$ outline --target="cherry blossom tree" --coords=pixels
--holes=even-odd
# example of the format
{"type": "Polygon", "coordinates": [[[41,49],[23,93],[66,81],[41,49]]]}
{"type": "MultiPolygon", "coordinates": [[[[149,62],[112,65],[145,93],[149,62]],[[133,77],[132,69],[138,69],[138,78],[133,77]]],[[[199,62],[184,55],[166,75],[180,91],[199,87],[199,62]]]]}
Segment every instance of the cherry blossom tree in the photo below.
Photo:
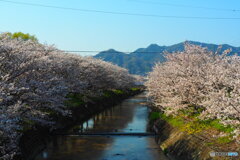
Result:
{"type": "MultiPolygon", "coordinates": [[[[166,57],[167,61],[165,63],[157,64],[149,75],[148,80],[146,84],[149,91],[149,96],[152,97],[156,105],[160,108],[167,114],[176,114],[181,109],[185,109],[191,106],[201,107],[203,110],[199,117],[203,119],[220,119],[223,124],[229,124],[239,128],[240,120],[240,57],[236,55],[232,56],[227,56],[229,49],[222,54],[210,52],[206,49],[195,45],[185,44],[185,51],[174,53],[166,53],[166,57]]],[[[237,131],[239,135],[239,130],[237,131]]]]}
{"type": "Polygon", "coordinates": [[[49,109],[62,116],[71,116],[71,112],[64,104],[68,93],[75,93],[93,95],[98,95],[102,93],[102,91],[112,89],[126,89],[132,86],[134,83],[135,78],[128,73],[127,70],[106,62],[89,57],[83,57],[76,55],[64,53],[53,46],[44,45],[35,40],[30,39],[28,40],[19,38],[15,39],[8,33],[0,34],[0,159],[10,159],[19,152],[18,144],[21,134],[17,131],[22,129],[21,123],[26,119],[44,126],[49,126],[54,127],[54,122],[49,115],[49,109]]]}

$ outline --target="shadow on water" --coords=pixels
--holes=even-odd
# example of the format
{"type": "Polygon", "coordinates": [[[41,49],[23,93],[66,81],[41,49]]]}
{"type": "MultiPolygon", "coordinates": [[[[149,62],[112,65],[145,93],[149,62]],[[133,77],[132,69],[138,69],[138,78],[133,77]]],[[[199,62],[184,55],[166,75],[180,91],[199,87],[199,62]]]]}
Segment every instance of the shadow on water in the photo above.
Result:
{"type": "MultiPolygon", "coordinates": [[[[166,159],[162,152],[159,148],[155,142],[154,137],[138,136],[77,136],[55,136],[53,140],[47,144],[47,148],[40,153],[34,160],[157,160],[161,159],[164,160],[166,159]]],[[[148,109],[146,105],[145,106],[146,100],[144,93],[134,97],[126,100],[122,103],[99,114],[93,117],[87,121],[81,124],[76,125],[67,131],[66,134],[70,135],[74,135],[82,133],[90,133],[113,132],[123,132],[127,133],[134,132],[146,132],[147,128],[148,116],[148,109]]]]}

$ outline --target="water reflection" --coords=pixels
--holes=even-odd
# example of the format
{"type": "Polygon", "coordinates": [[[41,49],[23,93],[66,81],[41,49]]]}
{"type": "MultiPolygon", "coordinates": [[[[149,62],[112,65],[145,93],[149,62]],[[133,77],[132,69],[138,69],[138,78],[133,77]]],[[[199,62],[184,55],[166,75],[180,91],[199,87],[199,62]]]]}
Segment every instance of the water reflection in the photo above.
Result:
{"type": "MultiPolygon", "coordinates": [[[[99,136],[95,137],[87,136],[82,137],[76,136],[56,136],[47,146],[47,148],[34,159],[37,160],[48,160],[52,159],[57,160],[153,160],[166,159],[156,144],[153,137],[120,136],[99,136]]],[[[84,132],[94,133],[109,132],[146,132],[148,109],[145,105],[146,99],[143,94],[132,98],[125,101],[121,104],[105,111],[97,115],[85,122],[81,124],[77,125],[68,131],[68,134],[78,134],[84,132]]]]}

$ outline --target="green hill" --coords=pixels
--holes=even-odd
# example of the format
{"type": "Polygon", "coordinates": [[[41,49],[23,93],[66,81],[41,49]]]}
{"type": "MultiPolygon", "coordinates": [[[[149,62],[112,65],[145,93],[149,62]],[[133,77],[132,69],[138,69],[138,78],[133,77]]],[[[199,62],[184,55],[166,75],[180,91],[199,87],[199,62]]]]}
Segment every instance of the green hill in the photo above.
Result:
{"type": "MultiPolygon", "coordinates": [[[[184,42],[169,46],[160,46],[156,44],[152,44],[150,45],[146,48],[140,48],[131,53],[128,54],[111,49],[106,51],[101,52],[95,56],[93,57],[109,62],[111,62],[127,69],[128,69],[131,74],[145,75],[149,72],[150,72],[155,63],[160,62],[164,62],[165,60],[163,53],[165,51],[170,52],[183,51],[184,49],[184,42]]],[[[220,45],[204,43],[192,41],[188,41],[188,43],[205,47],[214,52],[216,52],[217,49],[220,45]]],[[[229,55],[236,53],[240,55],[240,47],[234,47],[227,44],[223,44],[220,53],[227,49],[232,49],[232,51],[229,55]]]]}

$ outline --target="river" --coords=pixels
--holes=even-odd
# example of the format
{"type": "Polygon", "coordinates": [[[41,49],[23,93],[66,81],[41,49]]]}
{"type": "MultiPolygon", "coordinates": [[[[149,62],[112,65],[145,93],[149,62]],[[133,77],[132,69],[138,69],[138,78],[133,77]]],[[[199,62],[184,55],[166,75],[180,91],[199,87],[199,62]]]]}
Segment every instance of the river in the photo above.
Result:
{"type": "Polygon", "coordinates": [[[52,140],[48,142],[46,149],[44,150],[36,156],[35,160],[167,160],[167,159],[156,143],[154,136],[119,135],[89,136],[76,136],[81,133],[143,133],[147,132],[147,128],[149,109],[146,105],[147,99],[144,93],[125,100],[120,104],[113,107],[93,117],[84,123],[76,125],[67,131],[67,135],[61,135],[55,136],[52,140]]]}

